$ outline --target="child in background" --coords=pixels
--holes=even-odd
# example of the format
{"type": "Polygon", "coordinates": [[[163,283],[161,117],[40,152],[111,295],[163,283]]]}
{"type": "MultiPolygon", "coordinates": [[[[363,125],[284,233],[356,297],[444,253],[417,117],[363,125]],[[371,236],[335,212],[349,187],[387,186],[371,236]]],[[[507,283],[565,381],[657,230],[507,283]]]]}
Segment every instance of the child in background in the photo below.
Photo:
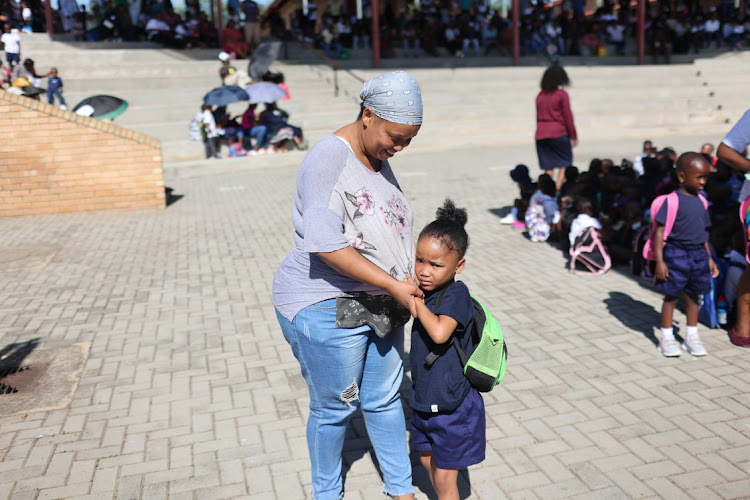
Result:
{"type": "Polygon", "coordinates": [[[576,210],[578,214],[571,224],[568,237],[571,246],[573,247],[576,237],[589,227],[593,227],[601,231],[602,226],[598,219],[596,218],[597,212],[592,202],[585,198],[580,198],[576,203],[576,210]]]}
{"type": "Polygon", "coordinates": [[[206,158],[213,158],[220,159],[221,157],[218,152],[217,147],[217,137],[219,136],[214,115],[212,111],[212,106],[203,104],[202,108],[203,112],[201,122],[201,134],[203,139],[206,158]]]}
{"type": "Polygon", "coordinates": [[[708,162],[701,154],[689,152],[680,156],[677,163],[678,193],[679,203],[673,226],[666,243],[662,245],[668,212],[667,201],[663,203],[657,214],[652,215],[657,225],[653,238],[654,244],[656,289],[665,295],[661,315],[661,337],[658,350],[666,357],[680,356],[680,346],[674,338],[672,323],[674,310],[679,296],[685,294],[687,320],[686,333],[682,348],[694,356],[705,356],[707,352],[698,335],[699,298],[711,290],[710,276],[718,277],[718,269],[711,256],[708,240],[708,230],[711,225],[709,214],[698,195],[705,185],[710,169],[708,162]]]}
{"type": "Polygon", "coordinates": [[[565,168],[564,181],[558,193],[558,198],[561,200],[567,193],[571,186],[577,183],[579,175],[579,171],[577,167],[571,165],[565,168]]]}
{"type": "Polygon", "coordinates": [[[230,142],[228,153],[228,157],[233,158],[240,157],[244,157],[248,155],[248,152],[244,148],[242,144],[242,137],[240,134],[231,144],[230,142]]]}
{"type": "Polygon", "coordinates": [[[60,103],[59,107],[64,110],[67,110],[66,103],[62,95],[63,83],[57,72],[57,68],[51,68],[49,73],[47,93],[47,99],[49,104],[54,104],[54,97],[56,97],[60,103]]]}
{"type": "Polygon", "coordinates": [[[538,189],[531,197],[525,219],[526,225],[529,231],[530,238],[532,242],[546,241],[554,230],[556,232],[558,223],[560,219],[560,212],[559,207],[555,198],[557,191],[555,182],[549,174],[541,174],[538,179],[538,189]]]}
{"type": "Polygon", "coordinates": [[[78,12],[73,15],[73,22],[71,32],[74,37],[75,41],[84,41],[85,37],[85,23],[86,15],[85,11],[83,12],[78,12]]]}
{"type": "Polygon", "coordinates": [[[440,499],[459,499],[457,482],[458,470],[482,462],[485,457],[485,413],[483,398],[465,377],[456,350],[451,348],[451,342],[458,342],[467,354],[471,352],[471,333],[474,321],[474,306],[468,289],[464,283],[455,281],[455,275],[463,271],[469,239],[465,229],[467,214],[465,209],[458,209],[448,198],[437,211],[437,219],[423,229],[418,239],[416,249],[416,277],[425,295],[423,299],[416,298],[417,315],[412,329],[410,358],[413,385],[409,396],[413,412],[411,422],[411,450],[420,452],[420,458],[440,499]],[[429,367],[424,360],[432,352],[442,354],[429,367]]]}
{"type": "Polygon", "coordinates": [[[18,28],[11,28],[9,24],[6,23],[4,27],[5,31],[0,37],[0,44],[1,42],[6,56],[6,60],[11,70],[16,66],[20,64],[21,40],[18,28]]]}
{"type": "Polygon", "coordinates": [[[510,172],[511,179],[516,182],[519,188],[519,198],[514,200],[514,205],[511,209],[511,212],[505,216],[500,220],[501,224],[511,224],[520,229],[525,228],[524,218],[531,197],[537,189],[537,185],[531,181],[527,165],[519,164],[510,172]]]}

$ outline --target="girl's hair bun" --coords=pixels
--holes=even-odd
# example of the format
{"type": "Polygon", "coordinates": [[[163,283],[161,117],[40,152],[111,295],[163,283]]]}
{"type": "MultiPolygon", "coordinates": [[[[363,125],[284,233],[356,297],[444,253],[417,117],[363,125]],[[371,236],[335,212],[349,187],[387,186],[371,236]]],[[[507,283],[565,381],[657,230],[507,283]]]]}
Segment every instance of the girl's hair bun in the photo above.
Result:
{"type": "Polygon", "coordinates": [[[468,219],[468,214],[466,209],[462,208],[457,208],[454,203],[450,198],[446,198],[442,206],[437,209],[436,214],[436,220],[439,220],[452,222],[464,228],[468,219]]]}

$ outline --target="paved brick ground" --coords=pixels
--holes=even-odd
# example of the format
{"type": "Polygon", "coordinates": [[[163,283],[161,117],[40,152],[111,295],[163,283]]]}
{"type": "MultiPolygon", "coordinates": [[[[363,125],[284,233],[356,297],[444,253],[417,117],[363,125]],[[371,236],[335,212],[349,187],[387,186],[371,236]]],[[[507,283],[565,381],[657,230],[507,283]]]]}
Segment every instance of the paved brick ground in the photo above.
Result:
{"type": "MultiPolygon", "coordinates": [[[[0,273],[0,347],[38,337],[43,348],[91,342],[90,355],[70,406],[0,419],[0,499],[58,498],[293,499],[309,496],[310,473],[304,437],[308,395],[298,367],[276,324],[270,296],[271,275],[293,242],[290,218],[297,157],[292,153],[272,166],[255,168],[252,159],[167,170],[167,182],[181,198],[165,210],[1,219],[2,248],[36,245],[60,249],[45,267],[0,273]]],[[[660,298],[644,283],[616,270],[600,277],[570,275],[561,252],[546,244],[534,244],[499,222],[495,210],[512,202],[515,190],[506,172],[532,150],[528,148],[432,153],[419,149],[419,141],[393,163],[415,209],[418,228],[428,221],[445,195],[469,209],[471,246],[463,279],[499,316],[511,349],[507,380],[487,397],[487,460],[460,476],[464,498],[750,498],[750,352],[731,346],[723,331],[702,330],[709,357],[664,359],[654,345],[660,298]]],[[[381,499],[380,482],[361,419],[353,420],[345,450],[347,499],[381,499]]],[[[434,498],[425,474],[416,467],[414,477],[420,498],[434,498]]],[[[615,159],[638,150],[613,151],[615,159]]],[[[682,330],[685,315],[675,315],[682,330]]]]}

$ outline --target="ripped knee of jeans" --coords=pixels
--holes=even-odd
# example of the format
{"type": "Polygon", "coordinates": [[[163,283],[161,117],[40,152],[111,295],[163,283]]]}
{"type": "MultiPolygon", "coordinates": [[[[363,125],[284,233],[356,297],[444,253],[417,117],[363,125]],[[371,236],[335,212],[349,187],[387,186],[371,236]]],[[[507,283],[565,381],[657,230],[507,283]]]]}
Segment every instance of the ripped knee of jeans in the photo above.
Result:
{"type": "Polygon", "coordinates": [[[346,404],[351,408],[353,408],[353,403],[359,400],[359,389],[356,380],[340,394],[340,400],[346,404]]]}

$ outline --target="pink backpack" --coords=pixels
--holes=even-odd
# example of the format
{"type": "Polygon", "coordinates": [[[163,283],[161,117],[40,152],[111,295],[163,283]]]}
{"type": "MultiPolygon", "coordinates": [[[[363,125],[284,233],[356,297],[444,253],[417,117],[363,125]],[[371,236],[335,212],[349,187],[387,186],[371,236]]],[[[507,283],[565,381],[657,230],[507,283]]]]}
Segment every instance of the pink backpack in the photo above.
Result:
{"type": "MultiPolygon", "coordinates": [[[[647,260],[655,260],[655,256],[653,250],[655,232],[657,228],[657,224],[655,218],[664,202],[667,201],[667,215],[662,244],[662,248],[666,243],[667,239],[673,227],[678,209],[679,205],[679,198],[676,191],[666,195],[662,195],[655,198],[651,205],[650,212],[652,223],[651,233],[649,238],[643,248],[643,257],[647,260]]],[[[704,195],[698,194],[698,196],[702,202],[705,208],[708,208],[708,203],[704,195]]]]}
{"type": "Polygon", "coordinates": [[[571,256],[570,271],[575,274],[584,273],[589,273],[595,275],[601,275],[611,268],[611,259],[607,248],[601,238],[598,230],[593,227],[589,227],[582,230],[575,240],[569,251],[571,256]],[[581,270],[576,269],[577,264],[581,266],[581,270]]]}

